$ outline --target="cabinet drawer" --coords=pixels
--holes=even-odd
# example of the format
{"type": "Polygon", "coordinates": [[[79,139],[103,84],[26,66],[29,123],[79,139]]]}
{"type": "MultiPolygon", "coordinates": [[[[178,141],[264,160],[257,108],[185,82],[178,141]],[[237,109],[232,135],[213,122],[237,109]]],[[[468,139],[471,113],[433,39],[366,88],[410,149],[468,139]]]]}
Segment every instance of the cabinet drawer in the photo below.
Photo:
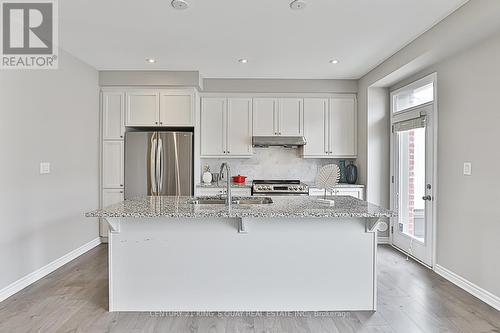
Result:
{"type": "MultiPolygon", "coordinates": [[[[338,188],[333,191],[327,191],[327,195],[349,196],[351,196],[357,198],[361,200],[364,200],[364,188],[360,187],[345,187],[341,188],[338,188]]],[[[325,191],[323,190],[325,189],[314,188],[310,188],[309,191],[309,195],[312,196],[323,196],[325,191]]]]}

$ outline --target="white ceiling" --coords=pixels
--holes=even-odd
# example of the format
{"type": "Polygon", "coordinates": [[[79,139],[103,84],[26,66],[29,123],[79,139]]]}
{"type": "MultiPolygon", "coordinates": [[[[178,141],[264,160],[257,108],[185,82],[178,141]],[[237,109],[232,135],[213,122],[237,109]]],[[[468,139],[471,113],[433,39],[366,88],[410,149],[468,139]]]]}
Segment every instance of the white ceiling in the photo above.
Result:
{"type": "Polygon", "coordinates": [[[61,47],[99,70],[198,70],[204,77],[221,78],[317,78],[357,79],[366,73],[464,4],[468,0],[306,0],[307,6],[304,10],[294,11],[289,8],[290,0],[186,0],[191,4],[188,9],[179,11],[172,8],[169,0],[67,0],[59,2],[60,35],[61,47]],[[147,56],[159,59],[155,65],[144,62],[147,56]],[[248,64],[239,64],[239,58],[248,58],[248,64]],[[339,63],[335,65],[329,63],[329,59],[338,59],[339,63]]]}

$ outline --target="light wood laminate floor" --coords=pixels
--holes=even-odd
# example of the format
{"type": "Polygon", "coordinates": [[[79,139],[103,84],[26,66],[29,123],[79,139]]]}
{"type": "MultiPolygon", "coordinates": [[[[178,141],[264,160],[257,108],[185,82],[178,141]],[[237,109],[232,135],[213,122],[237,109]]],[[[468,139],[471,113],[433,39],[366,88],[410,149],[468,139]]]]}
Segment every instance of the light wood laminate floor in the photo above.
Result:
{"type": "Polygon", "coordinates": [[[0,304],[0,333],[33,332],[214,332],[263,332],[268,333],[293,332],[500,332],[500,313],[422,266],[412,261],[388,246],[379,246],[378,269],[378,312],[316,313],[249,314],[244,316],[228,314],[185,315],[181,316],[144,313],[107,313],[107,245],[101,245],[92,250],[6,300],[0,304]]]}

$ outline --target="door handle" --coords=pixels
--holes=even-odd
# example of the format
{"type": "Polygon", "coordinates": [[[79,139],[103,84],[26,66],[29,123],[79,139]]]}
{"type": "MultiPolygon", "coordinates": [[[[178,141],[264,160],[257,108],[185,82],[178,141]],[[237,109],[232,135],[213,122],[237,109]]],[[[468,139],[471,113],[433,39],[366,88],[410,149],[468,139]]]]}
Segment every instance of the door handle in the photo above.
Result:
{"type": "Polygon", "coordinates": [[[432,200],[432,196],[428,195],[424,196],[423,195],[422,200],[428,201],[431,201],[432,200]]]}

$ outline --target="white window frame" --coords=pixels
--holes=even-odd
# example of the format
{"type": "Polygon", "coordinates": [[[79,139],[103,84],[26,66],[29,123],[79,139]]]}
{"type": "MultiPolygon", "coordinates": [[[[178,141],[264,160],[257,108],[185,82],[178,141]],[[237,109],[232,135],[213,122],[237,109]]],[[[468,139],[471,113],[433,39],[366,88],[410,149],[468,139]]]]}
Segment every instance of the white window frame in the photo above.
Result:
{"type": "MultiPolygon", "coordinates": [[[[437,73],[433,73],[422,78],[400,88],[396,90],[390,92],[391,115],[396,115],[407,112],[407,111],[427,105],[429,105],[436,102],[437,94],[436,88],[437,80],[437,73]],[[405,91],[410,91],[429,84],[433,82],[433,100],[429,102],[410,107],[399,111],[394,112],[394,105],[395,99],[394,101],[395,96],[405,91]]],[[[392,125],[392,118],[391,123],[392,125]]]]}

